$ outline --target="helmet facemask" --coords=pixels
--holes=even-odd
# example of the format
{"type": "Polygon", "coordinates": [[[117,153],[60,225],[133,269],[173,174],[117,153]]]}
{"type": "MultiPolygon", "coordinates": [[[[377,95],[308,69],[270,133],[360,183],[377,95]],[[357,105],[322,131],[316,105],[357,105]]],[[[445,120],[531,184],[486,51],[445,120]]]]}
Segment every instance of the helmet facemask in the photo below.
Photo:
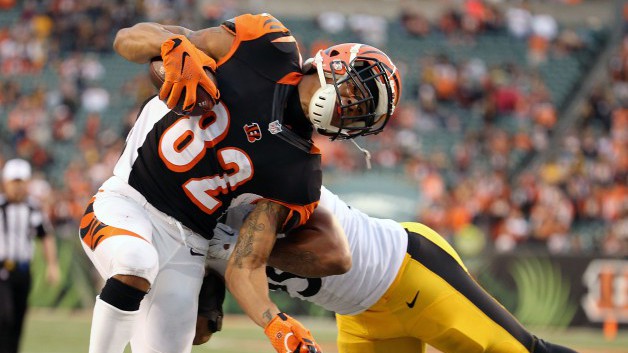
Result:
{"type": "Polygon", "coordinates": [[[392,114],[393,107],[391,90],[387,72],[380,61],[371,57],[356,56],[348,63],[342,60],[332,60],[329,64],[330,71],[323,70],[322,56],[319,51],[314,60],[321,85],[313,96],[310,105],[310,119],[320,133],[333,139],[350,139],[359,136],[376,134],[382,131],[392,114]],[[327,83],[328,78],[333,83],[327,83]]]}

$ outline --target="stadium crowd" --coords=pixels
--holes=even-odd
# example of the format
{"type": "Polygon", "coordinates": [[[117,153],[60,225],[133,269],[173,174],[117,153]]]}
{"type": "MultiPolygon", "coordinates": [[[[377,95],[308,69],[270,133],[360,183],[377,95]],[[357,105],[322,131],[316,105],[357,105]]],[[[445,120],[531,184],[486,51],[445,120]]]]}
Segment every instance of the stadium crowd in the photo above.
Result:
{"type": "MultiPolygon", "coordinates": [[[[496,65],[477,58],[456,59],[444,54],[430,54],[418,58],[419,75],[410,74],[411,58],[396,58],[404,75],[404,100],[386,131],[363,141],[372,153],[374,169],[401,169],[422,191],[416,218],[452,240],[472,229],[479,229],[499,251],[510,251],[524,244],[543,246],[553,252],[598,252],[628,255],[628,35],[609,64],[608,76],[590,96],[578,125],[566,135],[559,150],[548,150],[562,102],[557,102],[536,68],[551,57],[568,56],[587,49],[589,40],[571,28],[561,28],[550,15],[534,14],[524,6],[497,7],[481,0],[468,0],[444,13],[436,22],[429,22],[422,13],[410,8],[402,11],[396,24],[375,16],[352,18],[333,12],[317,18],[320,33],[318,40],[301,43],[306,54],[325,44],[332,34],[348,26],[357,39],[385,48],[391,28],[401,28],[407,38],[443,36],[453,45],[469,45],[476,37],[497,31],[507,32],[513,40],[527,42],[528,56],[525,63],[504,62],[496,65]],[[458,137],[438,148],[430,148],[427,137],[436,132],[458,137]],[[554,156],[538,168],[527,168],[536,157],[550,153],[554,156]],[[479,122],[475,129],[469,125],[475,116],[479,122]],[[505,128],[503,122],[511,122],[514,128],[505,128]]],[[[75,236],[76,224],[95,188],[107,178],[123,147],[124,139],[137,113],[134,107],[125,114],[122,126],[112,126],[105,114],[113,100],[122,98],[138,103],[155,92],[144,72],[130,78],[116,93],[102,87],[108,73],[99,58],[111,53],[112,35],[120,28],[144,20],[166,23],[194,23],[198,27],[214,25],[238,12],[235,2],[209,3],[199,10],[195,1],[179,0],[114,1],[28,0],[20,4],[4,5],[2,12],[20,15],[0,18],[0,107],[2,146],[0,162],[18,155],[31,161],[36,172],[32,192],[43,201],[60,235],[75,236]],[[26,88],[20,78],[56,74],[60,85],[49,87],[42,80],[26,88]],[[62,159],[67,162],[63,169],[55,168],[62,159]],[[74,147],[55,150],[54,145],[74,147]]],[[[325,138],[316,137],[328,173],[361,173],[365,167],[359,151],[346,144],[330,144],[325,138]]]]}

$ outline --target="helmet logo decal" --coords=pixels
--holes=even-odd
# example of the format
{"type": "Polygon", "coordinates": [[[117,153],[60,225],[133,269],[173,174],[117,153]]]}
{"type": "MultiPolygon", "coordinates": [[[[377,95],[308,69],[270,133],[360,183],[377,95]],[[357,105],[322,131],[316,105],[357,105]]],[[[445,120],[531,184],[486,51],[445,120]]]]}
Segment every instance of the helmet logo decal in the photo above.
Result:
{"type": "Polygon", "coordinates": [[[261,139],[262,137],[261,129],[257,123],[253,123],[249,124],[245,124],[243,127],[244,131],[245,131],[248,142],[253,143],[256,141],[261,139]]]}

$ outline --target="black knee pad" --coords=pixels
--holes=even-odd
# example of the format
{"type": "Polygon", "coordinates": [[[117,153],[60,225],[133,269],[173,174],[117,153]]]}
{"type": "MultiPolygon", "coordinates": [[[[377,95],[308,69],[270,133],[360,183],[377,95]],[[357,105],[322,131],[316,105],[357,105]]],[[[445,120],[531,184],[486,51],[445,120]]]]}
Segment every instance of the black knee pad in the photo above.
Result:
{"type": "Polygon", "coordinates": [[[112,277],[107,280],[105,286],[104,286],[100,295],[100,299],[109,304],[123,311],[138,311],[141,301],[147,293],[143,291],[128,285],[112,277]]]}

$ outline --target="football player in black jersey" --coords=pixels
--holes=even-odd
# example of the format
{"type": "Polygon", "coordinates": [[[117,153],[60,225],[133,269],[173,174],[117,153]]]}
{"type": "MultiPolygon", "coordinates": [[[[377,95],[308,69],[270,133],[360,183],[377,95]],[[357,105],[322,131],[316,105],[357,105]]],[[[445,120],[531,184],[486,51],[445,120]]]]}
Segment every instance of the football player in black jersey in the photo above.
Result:
{"type": "MultiPolygon", "coordinates": [[[[130,339],[133,352],[189,352],[194,334],[194,322],[208,244],[218,220],[234,198],[254,194],[262,197],[241,228],[239,240],[229,261],[225,277],[228,287],[243,309],[266,333],[277,351],[315,352],[320,350],[307,329],[277,308],[269,299],[265,266],[278,232],[284,233],[306,222],[319,201],[321,181],[320,153],[310,140],[314,128],[333,139],[346,139],[380,132],[391,117],[401,91],[400,74],[389,58],[376,48],[361,44],[340,44],[320,52],[303,66],[295,38],[279,21],[267,14],[238,16],[218,27],[193,32],[182,27],[143,23],[118,31],[114,44],[117,53],[130,61],[143,64],[160,55],[164,63],[165,80],[158,97],[147,100],[140,112],[111,178],[104,183],[90,203],[81,222],[80,235],[84,249],[106,282],[95,304],[89,348],[90,353],[121,353],[130,339]],[[214,109],[202,115],[192,115],[199,85],[214,99],[214,109]],[[217,80],[216,85],[205,75],[204,68],[212,70],[217,80]]],[[[338,274],[348,270],[338,265],[338,274]]],[[[336,274],[319,271],[318,275],[336,274]]]]}

